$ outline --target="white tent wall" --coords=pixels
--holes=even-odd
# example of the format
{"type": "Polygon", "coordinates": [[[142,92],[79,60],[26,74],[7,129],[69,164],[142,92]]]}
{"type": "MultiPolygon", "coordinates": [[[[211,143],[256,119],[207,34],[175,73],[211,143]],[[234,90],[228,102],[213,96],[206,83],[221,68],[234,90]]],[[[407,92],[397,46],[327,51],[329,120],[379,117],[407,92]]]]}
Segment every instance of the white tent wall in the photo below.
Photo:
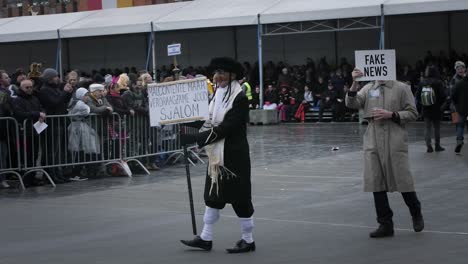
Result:
{"type": "MultiPolygon", "coordinates": [[[[142,69],[146,66],[147,50],[148,43],[144,34],[133,34],[131,35],[105,36],[101,37],[85,38],[75,38],[69,40],[70,55],[70,67],[73,69],[81,69],[87,71],[94,69],[98,70],[101,68],[112,68],[110,69],[135,66],[138,69],[142,69]]],[[[63,63],[65,68],[67,64],[63,63]]]]}
{"type": "Polygon", "coordinates": [[[258,60],[257,37],[257,26],[248,26],[244,27],[238,27],[236,31],[237,33],[237,57],[238,61],[242,62],[246,61],[252,63],[258,60]]]}
{"type": "Polygon", "coordinates": [[[451,35],[452,44],[452,48],[457,51],[463,51],[468,54],[468,31],[467,27],[468,23],[468,12],[456,12],[458,13],[453,13],[451,16],[451,26],[452,30],[451,35]]]}
{"type": "MultiPolygon", "coordinates": [[[[5,43],[0,43],[0,58],[2,58],[0,65],[0,69],[3,69],[11,73],[18,68],[22,68],[26,71],[29,71],[30,64],[34,62],[42,63],[43,67],[41,68],[55,68],[56,62],[57,40],[48,40],[44,41],[21,42],[5,43]]],[[[66,63],[65,59],[63,63],[66,63]]]]}
{"type": "Polygon", "coordinates": [[[338,56],[339,63],[341,58],[346,58],[348,62],[354,64],[355,58],[355,50],[372,50],[379,49],[380,30],[372,29],[370,30],[347,31],[337,32],[337,45],[338,56]]]}
{"type": "Polygon", "coordinates": [[[448,23],[447,14],[441,13],[436,14],[410,15],[391,17],[387,18],[388,28],[386,37],[388,41],[386,48],[396,49],[397,59],[399,63],[408,63],[413,64],[417,61],[424,58],[429,49],[434,55],[438,55],[441,50],[448,56],[449,43],[448,34],[448,23]]]}
{"type": "Polygon", "coordinates": [[[169,65],[173,63],[173,58],[167,56],[167,45],[175,43],[181,43],[182,55],[177,55],[177,62],[184,67],[189,65],[194,66],[205,66],[209,64],[210,60],[214,57],[225,56],[234,57],[235,53],[234,32],[232,27],[228,27],[224,28],[216,28],[178,31],[164,32],[156,32],[156,38],[157,52],[156,63],[159,67],[162,65],[169,65]]]}

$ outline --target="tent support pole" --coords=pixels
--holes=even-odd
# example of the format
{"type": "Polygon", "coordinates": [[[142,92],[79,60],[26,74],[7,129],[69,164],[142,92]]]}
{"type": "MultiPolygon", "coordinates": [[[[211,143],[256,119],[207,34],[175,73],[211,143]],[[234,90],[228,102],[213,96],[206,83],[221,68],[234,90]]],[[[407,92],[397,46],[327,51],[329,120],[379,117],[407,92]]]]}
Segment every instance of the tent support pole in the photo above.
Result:
{"type": "Polygon", "coordinates": [[[59,28],[58,30],[57,28],[58,43],[57,46],[57,56],[56,65],[56,69],[60,76],[60,80],[63,81],[63,75],[62,58],[62,41],[59,28]]]}
{"type": "Polygon", "coordinates": [[[260,96],[260,106],[259,106],[262,110],[264,103],[264,90],[263,75],[263,71],[262,44],[262,26],[260,20],[260,14],[258,14],[257,42],[258,44],[258,62],[259,76],[260,96]]]}
{"type": "Polygon", "coordinates": [[[156,40],[155,36],[156,37],[154,29],[154,25],[152,21],[151,24],[151,30],[152,48],[152,57],[153,75],[153,79],[156,83],[157,82],[156,65],[156,40]]]}
{"type": "Polygon", "coordinates": [[[384,6],[385,5],[381,4],[381,23],[380,38],[380,42],[379,49],[385,49],[385,19],[384,10],[384,6]]]}

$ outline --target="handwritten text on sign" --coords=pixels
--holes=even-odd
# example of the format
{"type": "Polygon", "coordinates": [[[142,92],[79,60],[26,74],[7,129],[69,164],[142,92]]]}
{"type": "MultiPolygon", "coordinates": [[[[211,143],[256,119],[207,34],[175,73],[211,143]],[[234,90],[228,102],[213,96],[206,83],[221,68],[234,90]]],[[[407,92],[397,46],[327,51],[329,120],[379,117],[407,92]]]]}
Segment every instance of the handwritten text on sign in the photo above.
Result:
{"type": "Polygon", "coordinates": [[[366,51],[355,51],[355,56],[356,68],[360,69],[364,73],[363,77],[358,80],[360,81],[383,80],[396,80],[396,69],[395,50],[368,50],[366,51]]]}
{"type": "Polygon", "coordinates": [[[148,85],[148,90],[150,113],[150,120],[151,126],[159,126],[163,124],[168,124],[185,123],[194,121],[207,119],[209,115],[208,104],[208,91],[206,78],[201,78],[148,85]]]}

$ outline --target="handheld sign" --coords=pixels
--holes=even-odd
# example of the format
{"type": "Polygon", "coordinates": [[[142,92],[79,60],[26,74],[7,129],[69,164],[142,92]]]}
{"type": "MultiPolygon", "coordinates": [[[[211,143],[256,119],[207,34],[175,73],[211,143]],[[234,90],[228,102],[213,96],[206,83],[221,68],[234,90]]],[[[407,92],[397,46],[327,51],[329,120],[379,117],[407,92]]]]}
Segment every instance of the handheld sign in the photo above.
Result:
{"type": "Polygon", "coordinates": [[[158,126],[171,124],[184,123],[207,119],[209,115],[208,90],[206,77],[155,84],[149,84],[148,89],[150,116],[150,122],[151,126],[158,126]]]}
{"type": "Polygon", "coordinates": [[[172,44],[167,46],[168,54],[168,56],[173,56],[180,55],[181,53],[181,44],[179,43],[175,44],[172,44]]]}
{"type": "Polygon", "coordinates": [[[355,51],[355,58],[356,68],[360,70],[364,73],[364,76],[358,79],[358,81],[367,81],[380,80],[384,81],[389,80],[396,80],[396,67],[395,50],[368,50],[364,51],[355,51]]]}

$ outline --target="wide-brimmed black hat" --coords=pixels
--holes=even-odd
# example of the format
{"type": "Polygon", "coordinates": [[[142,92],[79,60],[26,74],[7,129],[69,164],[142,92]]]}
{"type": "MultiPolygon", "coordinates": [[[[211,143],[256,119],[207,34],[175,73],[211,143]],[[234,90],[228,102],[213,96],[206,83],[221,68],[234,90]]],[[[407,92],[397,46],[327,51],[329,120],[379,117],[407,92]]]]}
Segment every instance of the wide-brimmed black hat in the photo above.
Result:
{"type": "Polygon", "coordinates": [[[217,57],[219,58],[214,58],[212,59],[208,68],[210,73],[214,73],[217,70],[222,70],[228,72],[235,73],[236,75],[236,79],[242,79],[244,75],[244,73],[242,65],[238,62],[231,58],[227,57],[217,57]]]}

